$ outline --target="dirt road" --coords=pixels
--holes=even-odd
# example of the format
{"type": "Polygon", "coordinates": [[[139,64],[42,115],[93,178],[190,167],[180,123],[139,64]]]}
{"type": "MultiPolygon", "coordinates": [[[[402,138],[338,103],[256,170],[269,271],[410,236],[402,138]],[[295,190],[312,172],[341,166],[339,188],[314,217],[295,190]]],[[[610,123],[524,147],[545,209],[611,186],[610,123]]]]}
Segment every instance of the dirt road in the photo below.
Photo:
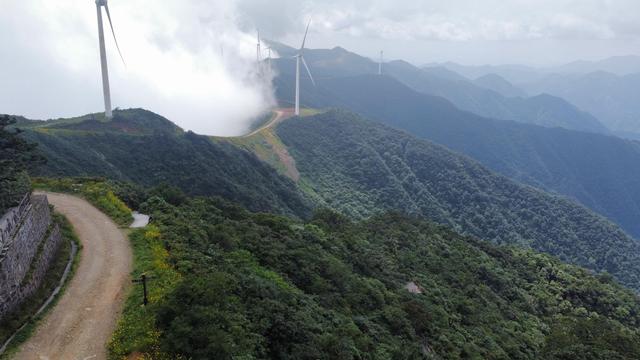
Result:
{"type": "Polygon", "coordinates": [[[274,110],[275,116],[272,117],[266,124],[250,133],[243,137],[250,137],[267,128],[273,127],[284,120],[288,118],[293,116],[293,109],[278,109],[274,110]]]}
{"type": "Polygon", "coordinates": [[[110,338],[121,310],[129,283],[132,256],[128,240],[122,230],[105,215],[84,200],[68,195],[48,193],[49,202],[55,206],[56,210],[64,214],[73,225],[83,247],[80,264],[64,295],[41,323],[33,336],[22,347],[14,359],[45,360],[106,359],[105,345],[110,338]]]}

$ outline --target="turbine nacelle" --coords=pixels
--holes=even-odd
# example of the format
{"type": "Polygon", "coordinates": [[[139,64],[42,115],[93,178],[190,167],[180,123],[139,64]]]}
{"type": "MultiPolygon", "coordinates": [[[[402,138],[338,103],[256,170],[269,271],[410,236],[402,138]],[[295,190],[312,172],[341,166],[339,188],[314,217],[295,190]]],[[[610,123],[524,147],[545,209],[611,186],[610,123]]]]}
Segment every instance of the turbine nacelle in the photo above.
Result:
{"type": "Polygon", "coordinates": [[[96,0],[96,5],[101,6],[107,6],[107,0],[96,0]]]}

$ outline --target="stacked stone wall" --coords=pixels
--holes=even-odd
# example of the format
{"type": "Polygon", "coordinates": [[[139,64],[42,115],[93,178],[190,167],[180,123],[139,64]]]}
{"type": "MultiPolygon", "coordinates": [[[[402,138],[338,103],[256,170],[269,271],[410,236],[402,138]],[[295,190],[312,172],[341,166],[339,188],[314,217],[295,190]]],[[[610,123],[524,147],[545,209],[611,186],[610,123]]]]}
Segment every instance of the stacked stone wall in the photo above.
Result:
{"type": "Polygon", "coordinates": [[[9,210],[0,221],[0,321],[36,292],[41,285],[44,278],[59,249],[62,239],[60,231],[57,224],[53,223],[47,199],[45,195],[34,195],[26,198],[20,206],[9,210]]]}

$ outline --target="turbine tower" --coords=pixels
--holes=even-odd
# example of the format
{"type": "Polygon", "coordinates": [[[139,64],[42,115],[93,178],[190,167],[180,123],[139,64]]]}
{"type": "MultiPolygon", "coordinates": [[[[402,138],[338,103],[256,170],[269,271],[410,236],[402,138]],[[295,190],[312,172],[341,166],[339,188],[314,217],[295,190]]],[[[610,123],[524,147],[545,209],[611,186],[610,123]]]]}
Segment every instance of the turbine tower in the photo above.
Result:
{"type": "Polygon", "coordinates": [[[378,70],[378,75],[382,75],[383,59],[383,52],[381,49],[380,54],[380,60],[378,70]]]}
{"type": "Polygon", "coordinates": [[[105,116],[108,120],[112,118],[112,110],[110,90],[108,70],[105,44],[105,40],[102,13],[102,7],[105,8],[109,23],[119,55],[124,64],[124,59],[120,50],[115,33],[112,22],[108,5],[106,0],[96,0],[97,16],[98,24],[99,42],[102,76],[103,90],[105,109],[105,116]]]}
{"type": "Polygon", "coordinates": [[[295,114],[296,116],[300,114],[300,62],[302,62],[305,67],[310,78],[314,86],[316,85],[312,75],[308,66],[303,56],[303,52],[310,23],[312,23],[310,19],[306,28],[305,33],[302,44],[298,52],[294,57],[296,58],[296,77],[295,100],[295,114]]]}
{"type": "Polygon", "coordinates": [[[267,62],[267,66],[270,77],[271,76],[272,70],[272,59],[271,50],[272,50],[271,46],[268,46],[266,49],[268,53],[267,62]]]}
{"type": "Polygon", "coordinates": [[[256,55],[257,53],[256,59],[259,65],[261,60],[262,62],[262,58],[260,50],[260,30],[258,30],[258,45],[255,47],[257,48],[256,55]]]}

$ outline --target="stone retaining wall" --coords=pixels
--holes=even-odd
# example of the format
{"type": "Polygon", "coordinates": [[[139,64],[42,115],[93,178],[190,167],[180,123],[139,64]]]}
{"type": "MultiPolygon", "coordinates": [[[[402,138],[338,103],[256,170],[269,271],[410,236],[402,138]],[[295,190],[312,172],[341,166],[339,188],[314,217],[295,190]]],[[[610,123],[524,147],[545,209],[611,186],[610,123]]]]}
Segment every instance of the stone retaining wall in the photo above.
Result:
{"type": "Polygon", "coordinates": [[[39,288],[60,246],[62,239],[58,226],[52,222],[51,214],[46,196],[42,195],[33,195],[19,207],[10,210],[0,223],[0,238],[2,249],[0,253],[0,320],[13,311],[39,288]]]}

